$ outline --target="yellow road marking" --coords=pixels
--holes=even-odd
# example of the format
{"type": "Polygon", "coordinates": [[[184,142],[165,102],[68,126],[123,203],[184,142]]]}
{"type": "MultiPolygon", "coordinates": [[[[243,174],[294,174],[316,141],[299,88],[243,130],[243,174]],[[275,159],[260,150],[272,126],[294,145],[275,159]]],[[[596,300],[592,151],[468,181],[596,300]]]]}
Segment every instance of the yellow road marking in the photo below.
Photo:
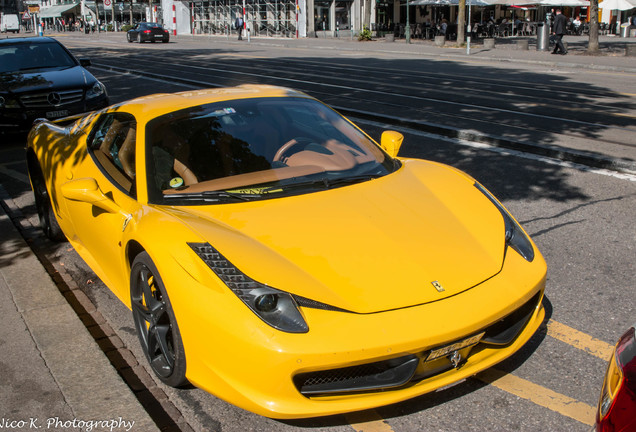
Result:
{"type": "Polygon", "coordinates": [[[547,324],[547,334],[554,338],[606,361],[610,359],[614,346],[570,327],[555,321],[550,320],[547,324]]]}
{"type": "Polygon", "coordinates": [[[374,410],[366,410],[368,411],[357,412],[345,414],[345,418],[356,432],[393,432],[393,430],[389,424],[374,410]]]}
{"type": "Polygon", "coordinates": [[[579,401],[523,379],[499,370],[492,368],[478,374],[476,377],[481,380],[502,390],[532,402],[587,425],[593,425],[596,412],[596,408],[579,401]]]}

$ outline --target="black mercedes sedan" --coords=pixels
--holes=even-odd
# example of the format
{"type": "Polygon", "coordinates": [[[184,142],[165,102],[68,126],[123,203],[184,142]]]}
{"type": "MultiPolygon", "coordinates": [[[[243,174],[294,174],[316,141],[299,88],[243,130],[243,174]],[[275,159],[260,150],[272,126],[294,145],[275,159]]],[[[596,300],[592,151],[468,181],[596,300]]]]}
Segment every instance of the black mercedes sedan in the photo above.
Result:
{"type": "Polygon", "coordinates": [[[127,32],[127,38],[128,42],[132,42],[136,41],[140,43],[148,41],[152,42],[159,41],[165,43],[169,43],[169,31],[165,29],[158,23],[141,22],[137,24],[127,32]]]}
{"type": "Polygon", "coordinates": [[[99,109],[110,105],[105,86],[84,68],[91,65],[90,59],[78,59],[60,43],[54,39],[46,37],[30,37],[28,38],[10,38],[0,40],[0,132],[21,134],[28,131],[36,118],[56,119],[99,109]]]}

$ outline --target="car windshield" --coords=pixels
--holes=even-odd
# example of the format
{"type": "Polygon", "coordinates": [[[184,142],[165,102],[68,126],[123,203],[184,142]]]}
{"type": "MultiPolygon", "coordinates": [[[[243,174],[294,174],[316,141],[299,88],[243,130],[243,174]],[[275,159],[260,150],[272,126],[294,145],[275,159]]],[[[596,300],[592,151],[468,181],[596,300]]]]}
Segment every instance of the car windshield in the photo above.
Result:
{"type": "Polygon", "coordinates": [[[39,69],[58,68],[69,68],[77,65],[76,61],[68,53],[61,45],[53,41],[49,42],[22,42],[0,44],[0,73],[26,71],[39,69]]]}
{"type": "Polygon", "coordinates": [[[286,97],[282,98],[261,98],[234,100],[189,108],[159,117],[148,124],[146,133],[148,185],[150,202],[174,205],[187,205],[244,200],[263,199],[310,192],[364,181],[387,174],[395,169],[395,162],[361,131],[337,113],[320,102],[311,99],[286,97]]]}

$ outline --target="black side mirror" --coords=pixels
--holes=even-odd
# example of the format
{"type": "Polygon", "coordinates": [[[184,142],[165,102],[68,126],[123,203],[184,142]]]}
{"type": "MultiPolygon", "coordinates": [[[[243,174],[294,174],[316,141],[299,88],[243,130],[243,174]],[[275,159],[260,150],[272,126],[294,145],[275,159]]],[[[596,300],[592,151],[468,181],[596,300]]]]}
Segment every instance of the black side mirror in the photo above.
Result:
{"type": "Polygon", "coordinates": [[[92,65],[91,60],[87,58],[80,58],[79,60],[80,64],[83,67],[87,67],[92,65]]]}

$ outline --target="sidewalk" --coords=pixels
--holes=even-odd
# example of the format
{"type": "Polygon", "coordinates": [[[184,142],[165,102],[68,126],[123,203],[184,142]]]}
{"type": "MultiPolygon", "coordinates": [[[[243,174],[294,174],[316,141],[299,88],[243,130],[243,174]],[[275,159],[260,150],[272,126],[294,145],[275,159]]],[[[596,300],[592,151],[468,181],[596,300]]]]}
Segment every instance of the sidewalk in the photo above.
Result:
{"type": "Polygon", "coordinates": [[[0,205],[0,327],[4,330],[0,336],[2,378],[0,382],[0,429],[23,430],[80,431],[159,431],[155,424],[117,373],[62,294],[10,220],[4,209],[0,205]]]}

